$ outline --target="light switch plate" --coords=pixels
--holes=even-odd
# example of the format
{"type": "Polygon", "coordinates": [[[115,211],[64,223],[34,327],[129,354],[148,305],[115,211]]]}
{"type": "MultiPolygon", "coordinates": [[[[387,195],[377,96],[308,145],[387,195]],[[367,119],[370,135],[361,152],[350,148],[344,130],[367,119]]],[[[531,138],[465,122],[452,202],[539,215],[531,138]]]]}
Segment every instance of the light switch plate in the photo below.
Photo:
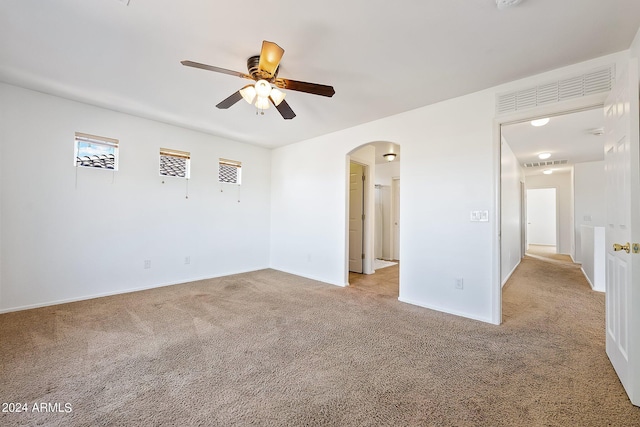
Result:
{"type": "Polygon", "coordinates": [[[471,222],[488,222],[489,220],[488,211],[486,210],[477,210],[475,211],[471,211],[471,215],[470,218],[471,222]]]}

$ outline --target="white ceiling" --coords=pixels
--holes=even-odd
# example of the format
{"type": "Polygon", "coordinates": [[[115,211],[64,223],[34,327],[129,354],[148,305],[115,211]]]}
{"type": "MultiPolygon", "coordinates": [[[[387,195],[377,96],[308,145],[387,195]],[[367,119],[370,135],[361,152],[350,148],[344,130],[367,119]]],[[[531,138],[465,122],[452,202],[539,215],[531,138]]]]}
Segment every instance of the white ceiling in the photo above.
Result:
{"type": "Polygon", "coordinates": [[[516,7],[498,11],[494,0],[407,0],[399,2],[376,0],[326,0],[315,4],[294,0],[222,2],[197,0],[131,0],[127,7],[122,0],[3,0],[0,4],[0,80],[6,82],[262,146],[275,147],[329,133],[559,67],[627,49],[640,24],[640,0],[526,0],[516,7]],[[285,49],[279,76],[304,81],[333,85],[337,93],[332,99],[287,90],[287,100],[298,117],[285,122],[273,108],[263,116],[256,116],[254,108],[242,101],[228,110],[216,110],[215,105],[248,82],[232,76],[181,66],[180,61],[186,59],[244,72],[247,57],[258,54],[264,39],[275,42],[285,49]]]}
{"type": "Polygon", "coordinates": [[[604,159],[604,135],[596,136],[592,131],[596,129],[601,129],[604,125],[604,117],[602,108],[595,109],[558,116],[550,117],[549,123],[541,127],[535,127],[531,125],[530,121],[502,126],[501,134],[522,166],[526,163],[543,161],[538,158],[538,154],[547,152],[552,155],[546,161],[568,160],[566,164],[525,168],[525,175],[537,175],[548,169],[555,173],[568,172],[575,163],[599,161],[604,159]]]}

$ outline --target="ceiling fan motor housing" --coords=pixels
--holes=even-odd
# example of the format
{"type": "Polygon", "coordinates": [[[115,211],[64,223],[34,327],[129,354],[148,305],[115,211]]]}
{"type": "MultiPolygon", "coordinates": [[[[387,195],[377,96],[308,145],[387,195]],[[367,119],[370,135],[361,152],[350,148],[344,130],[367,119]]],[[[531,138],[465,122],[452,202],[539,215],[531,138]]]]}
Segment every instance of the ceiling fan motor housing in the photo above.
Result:
{"type": "Polygon", "coordinates": [[[255,80],[259,80],[263,79],[269,81],[269,82],[273,81],[276,77],[280,68],[278,67],[272,76],[265,71],[259,69],[259,65],[260,55],[252,56],[247,60],[247,68],[249,73],[255,80]]]}

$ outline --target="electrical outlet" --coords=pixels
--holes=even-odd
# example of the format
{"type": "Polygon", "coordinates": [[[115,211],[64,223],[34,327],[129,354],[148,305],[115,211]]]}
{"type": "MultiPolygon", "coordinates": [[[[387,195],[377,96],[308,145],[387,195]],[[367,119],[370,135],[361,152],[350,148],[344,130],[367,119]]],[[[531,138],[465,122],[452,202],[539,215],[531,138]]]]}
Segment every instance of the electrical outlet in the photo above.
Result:
{"type": "Polygon", "coordinates": [[[184,260],[184,264],[187,265],[191,264],[190,263],[190,256],[186,256],[184,260]]]}
{"type": "Polygon", "coordinates": [[[463,278],[456,278],[455,281],[455,288],[458,289],[462,290],[463,288],[463,278]]]}
{"type": "Polygon", "coordinates": [[[144,269],[150,269],[151,267],[151,260],[145,260],[144,263],[144,269]]]}

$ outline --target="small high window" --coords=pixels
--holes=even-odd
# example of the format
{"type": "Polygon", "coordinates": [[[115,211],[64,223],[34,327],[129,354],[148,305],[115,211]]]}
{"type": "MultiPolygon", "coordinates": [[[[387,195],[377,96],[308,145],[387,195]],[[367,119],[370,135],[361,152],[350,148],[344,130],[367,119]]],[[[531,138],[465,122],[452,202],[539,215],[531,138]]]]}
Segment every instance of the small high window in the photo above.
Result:
{"type": "Polygon", "coordinates": [[[241,162],[232,160],[225,159],[219,158],[219,182],[224,183],[238,184],[239,186],[241,183],[241,162]]]}
{"type": "Polygon", "coordinates": [[[119,141],[115,139],[75,132],[75,167],[86,167],[111,170],[118,170],[118,151],[119,141]]]}
{"type": "Polygon", "coordinates": [[[191,153],[172,149],[160,148],[160,163],[159,172],[161,176],[170,176],[190,179],[190,154],[191,153]]]}

